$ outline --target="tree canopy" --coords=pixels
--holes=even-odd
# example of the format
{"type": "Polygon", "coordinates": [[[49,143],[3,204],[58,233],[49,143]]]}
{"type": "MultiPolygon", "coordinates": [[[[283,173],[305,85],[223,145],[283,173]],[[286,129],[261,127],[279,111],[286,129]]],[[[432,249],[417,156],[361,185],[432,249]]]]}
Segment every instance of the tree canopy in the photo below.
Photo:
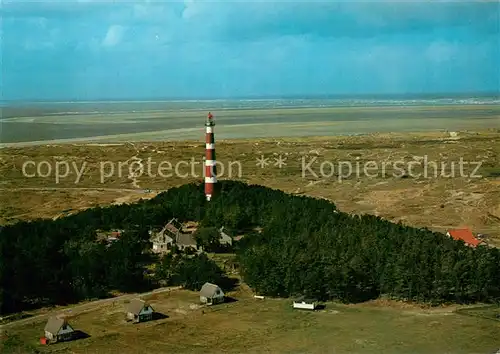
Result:
{"type": "MultiPolygon", "coordinates": [[[[209,203],[205,200],[202,184],[187,184],[164,192],[153,199],[133,204],[94,208],[54,220],[23,221],[0,228],[0,308],[3,313],[22,310],[30,306],[65,303],[107,295],[111,290],[134,291],[155,286],[144,274],[144,266],[154,260],[149,253],[149,228],[162,226],[174,216],[180,221],[199,221],[202,228],[218,228],[224,226],[247,234],[236,247],[239,265],[244,281],[258,292],[272,296],[291,296],[302,294],[326,300],[359,301],[384,295],[400,299],[430,302],[491,302],[500,300],[500,251],[495,248],[480,247],[473,249],[440,233],[393,223],[371,215],[360,216],[337,212],[335,205],[327,200],[290,195],[278,190],[232,181],[222,181],[217,184],[218,193],[209,203]],[[114,228],[126,229],[119,240],[110,245],[97,240],[96,230],[110,230],[114,228]]],[[[192,263],[185,263],[185,269],[207,266],[202,257],[192,263]]],[[[186,285],[202,281],[185,279],[186,285]]]]}
{"type": "Polygon", "coordinates": [[[220,248],[220,234],[219,230],[215,227],[200,227],[195,231],[194,236],[198,246],[202,246],[205,251],[210,252],[214,252],[220,248]]]}

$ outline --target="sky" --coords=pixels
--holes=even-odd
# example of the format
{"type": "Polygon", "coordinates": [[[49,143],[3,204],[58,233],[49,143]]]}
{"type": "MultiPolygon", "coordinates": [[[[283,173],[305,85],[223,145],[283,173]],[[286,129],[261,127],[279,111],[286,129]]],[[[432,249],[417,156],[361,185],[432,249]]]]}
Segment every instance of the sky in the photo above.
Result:
{"type": "Polygon", "coordinates": [[[218,98],[267,96],[272,97],[325,95],[469,93],[500,91],[500,2],[382,1],[216,1],[195,0],[175,1],[29,0],[0,0],[1,30],[1,91],[3,100],[87,100],[110,99],[218,98]]]}

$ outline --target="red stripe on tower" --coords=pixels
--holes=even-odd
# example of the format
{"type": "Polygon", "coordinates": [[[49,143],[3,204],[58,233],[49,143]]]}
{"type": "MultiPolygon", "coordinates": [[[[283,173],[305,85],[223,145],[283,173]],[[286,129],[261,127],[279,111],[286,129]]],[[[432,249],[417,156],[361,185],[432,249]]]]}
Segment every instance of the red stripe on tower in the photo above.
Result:
{"type": "Polygon", "coordinates": [[[205,194],[208,202],[211,200],[214,194],[216,179],[216,165],[215,148],[214,133],[213,128],[215,124],[213,120],[213,116],[209,111],[205,125],[206,129],[206,143],[205,166],[205,194]]]}

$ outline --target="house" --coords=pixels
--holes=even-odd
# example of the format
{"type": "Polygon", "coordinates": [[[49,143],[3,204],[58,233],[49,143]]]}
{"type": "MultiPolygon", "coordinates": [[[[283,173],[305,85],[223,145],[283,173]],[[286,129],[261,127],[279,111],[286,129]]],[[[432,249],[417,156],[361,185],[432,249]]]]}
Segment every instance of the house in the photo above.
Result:
{"type": "Polygon", "coordinates": [[[206,282],[202,287],[200,291],[200,301],[205,304],[210,305],[224,302],[225,298],[224,294],[220,287],[214,284],[206,282]]]}
{"type": "Polygon", "coordinates": [[[67,341],[73,339],[75,332],[73,328],[69,325],[67,319],[63,317],[52,317],[48,319],[48,320],[44,329],[45,334],[45,338],[50,341],[53,342],[67,341]]]}
{"type": "Polygon", "coordinates": [[[112,230],[110,231],[98,231],[97,234],[99,240],[104,241],[105,241],[109,244],[118,240],[122,235],[124,231],[125,230],[112,230]]]}
{"type": "Polygon", "coordinates": [[[128,320],[132,320],[135,323],[143,322],[147,321],[152,320],[154,311],[150,305],[144,301],[140,299],[134,299],[129,302],[126,306],[126,316],[128,320]]]}
{"type": "Polygon", "coordinates": [[[471,230],[467,228],[463,228],[461,229],[450,229],[446,234],[447,236],[452,238],[456,240],[462,240],[467,246],[475,248],[476,247],[481,244],[482,244],[482,241],[476,238],[473,234],[471,230]]]}
{"type": "Polygon", "coordinates": [[[153,252],[158,253],[168,252],[172,247],[174,243],[175,239],[170,236],[169,232],[167,232],[167,229],[168,223],[164,228],[157,233],[150,231],[151,240],[152,244],[152,248],[153,252]]]}
{"type": "Polygon", "coordinates": [[[317,307],[317,301],[313,299],[307,299],[303,297],[301,297],[293,301],[293,308],[300,309],[315,310],[317,307]]]}
{"type": "Polygon", "coordinates": [[[159,232],[149,231],[150,236],[150,240],[152,243],[152,252],[158,253],[169,252],[175,244],[180,250],[191,248],[199,252],[203,250],[198,246],[192,233],[193,229],[185,228],[183,224],[178,221],[177,219],[173,218],[159,232]]]}
{"type": "Polygon", "coordinates": [[[220,236],[219,243],[222,245],[228,245],[232,246],[233,238],[224,232],[224,227],[221,227],[219,231],[220,232],[220,236]]]}
{"type": "Polygon", "coordinates": [[[192,248],[198,252],[202,252],[202,248],[198,246],[193,234],[181,233],[179,233],[176,239],[176,243],[177,247],[181,250],[184,250],[188,248],[192,248]]]}

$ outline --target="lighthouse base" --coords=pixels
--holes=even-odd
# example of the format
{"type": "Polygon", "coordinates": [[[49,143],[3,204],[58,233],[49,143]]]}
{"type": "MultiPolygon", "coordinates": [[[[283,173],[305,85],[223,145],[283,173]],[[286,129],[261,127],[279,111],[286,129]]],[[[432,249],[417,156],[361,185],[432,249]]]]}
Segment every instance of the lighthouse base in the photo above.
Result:
{"type": "Polygon", "coordinates": [[[206,195],[207,202],[208,201],[210,201],[212,196],[210,195],[206,195]]]}

